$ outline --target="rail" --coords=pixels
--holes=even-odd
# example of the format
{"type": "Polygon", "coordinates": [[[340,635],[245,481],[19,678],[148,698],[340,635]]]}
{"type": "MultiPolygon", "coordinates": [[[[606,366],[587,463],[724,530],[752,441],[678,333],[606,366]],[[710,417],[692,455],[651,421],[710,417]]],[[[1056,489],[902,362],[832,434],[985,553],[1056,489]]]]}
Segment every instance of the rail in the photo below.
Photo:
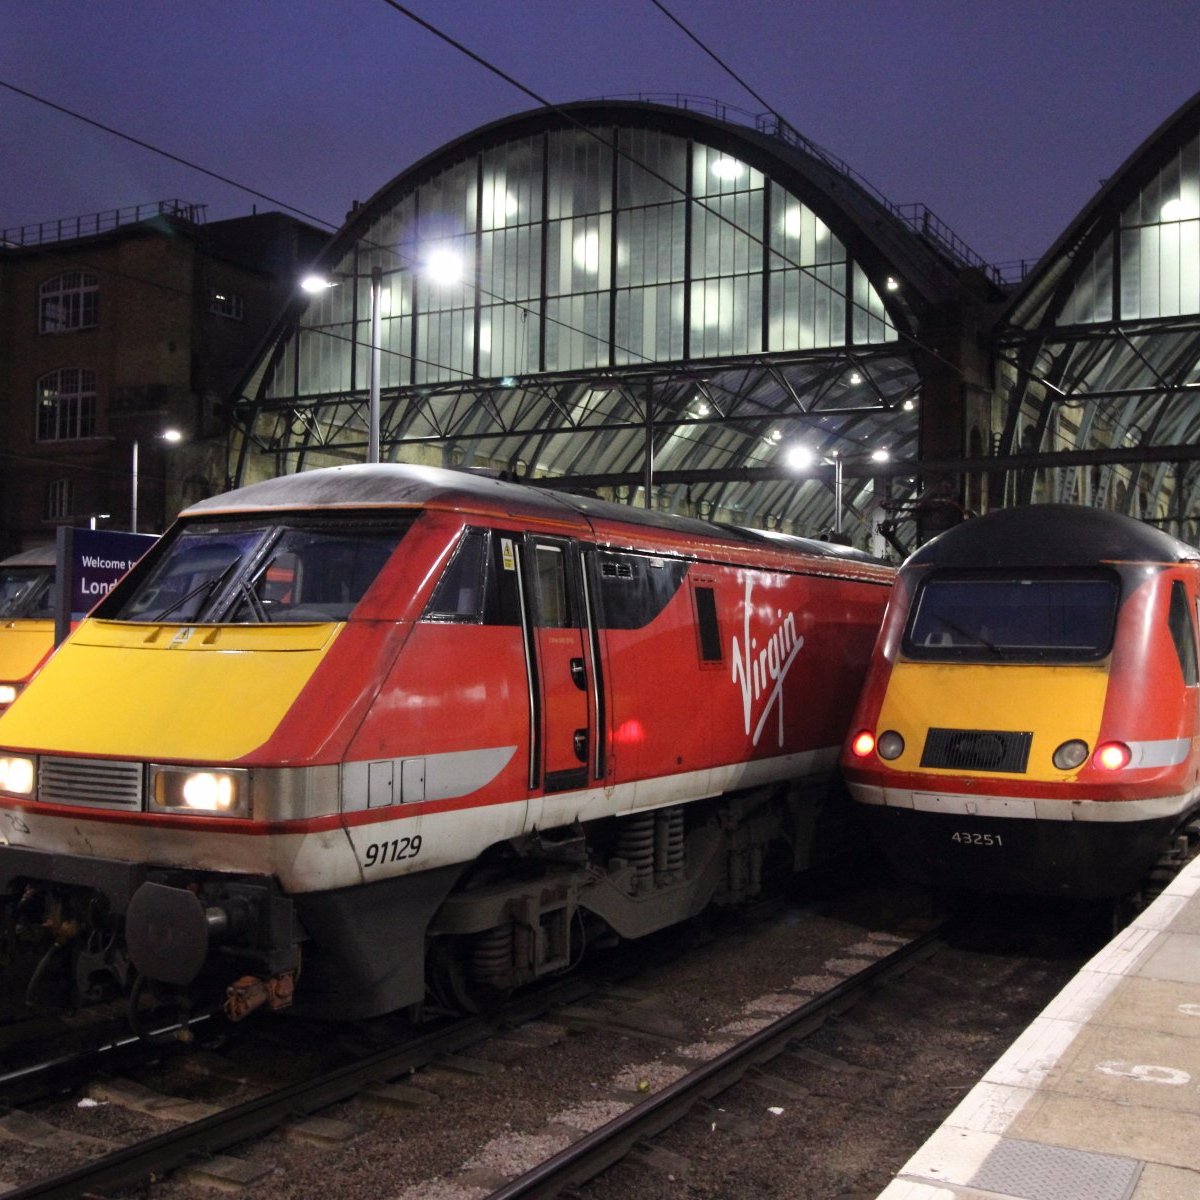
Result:
{"type": "Polygon", "coordinates": [[[16,248],[54,243],[95,235],[162,216],[172,217],[196,225],[203,224],[207,206],[169,198],[153,203],[106,210],[99,212],[12,227],[0,231],[0,247],[16,248]]]}

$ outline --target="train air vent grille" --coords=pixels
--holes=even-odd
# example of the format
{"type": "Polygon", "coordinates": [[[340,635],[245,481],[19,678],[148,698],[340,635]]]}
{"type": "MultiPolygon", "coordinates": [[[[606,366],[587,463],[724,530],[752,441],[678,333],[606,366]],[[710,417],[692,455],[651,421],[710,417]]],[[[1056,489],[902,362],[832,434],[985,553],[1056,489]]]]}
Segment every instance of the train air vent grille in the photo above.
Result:
{"type": "Polygon", "coordinates": [[[928,733],[920,763],[920,767],[1013,773],[1025,773],[1032,737],[1032,732],[1025,732],[931,728],[928,733]]]}
{"type": "Polygon", "coordinates": [[[138,762],[57,757],[42,757],[39,766],[38,799],[52,803],[137,811],[141,810],[143,797],[143,766],[138,762]]]}

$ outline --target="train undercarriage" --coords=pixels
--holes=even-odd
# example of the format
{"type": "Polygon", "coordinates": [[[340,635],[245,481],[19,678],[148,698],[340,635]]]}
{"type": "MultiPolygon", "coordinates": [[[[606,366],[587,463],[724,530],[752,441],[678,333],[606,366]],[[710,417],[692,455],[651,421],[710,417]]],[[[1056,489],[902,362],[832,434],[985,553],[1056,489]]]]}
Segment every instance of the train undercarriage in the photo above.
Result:
{"type": "Polygon", "coordinates": [[[190,1011],[221,1007],[235,1021],[260,1007],[331,1019],[355,1019],[404,1008],[416,1016],[441,1010],[477,1011],[536,979],[570,970],[590,947],[635,939],[689,919],[711,904],[730,906],[752,900],[812,862],[815,845],[848,809],[828,780],[767,789],[524,835],[492,847],[474,862],[334,891],[287,896],[267,877],[229,876],[71,857],[7,846],[0,869],[0,958],[8,978],[23,977],[23,1002],[36,1008],[66,1010],[126,997],[133,1017],[150,998],[190,1011]]]}

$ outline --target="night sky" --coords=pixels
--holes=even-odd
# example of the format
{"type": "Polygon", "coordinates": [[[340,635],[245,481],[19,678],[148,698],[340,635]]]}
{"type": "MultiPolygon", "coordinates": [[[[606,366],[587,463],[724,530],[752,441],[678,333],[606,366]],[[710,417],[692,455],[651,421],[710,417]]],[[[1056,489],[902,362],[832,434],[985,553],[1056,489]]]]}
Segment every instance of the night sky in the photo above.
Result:
{"type": "MultiPolygon", "coordinates": [[[[989,262],[1038,257],[1131,152],[1200,87],[1200,4],[1193,0],[745,0],[663,0],[672,13],[799,131],[842,159],[896,203],[924,202],[989,262]]],[[[336,228],[355,199],[364,200],[423,155],[472,129],[537,103],[442,42],[381,0],[0,0],[0,79],[238,181],[336,228]]],[[[755,113],[762,107],[647,0],[411,0],[409,7],[551,102],[662,92],[708,96],[755,113]]],[[[278,207],[0,88],[0,228],[172,198],[207,204],[210,220],[278,207]]]]}

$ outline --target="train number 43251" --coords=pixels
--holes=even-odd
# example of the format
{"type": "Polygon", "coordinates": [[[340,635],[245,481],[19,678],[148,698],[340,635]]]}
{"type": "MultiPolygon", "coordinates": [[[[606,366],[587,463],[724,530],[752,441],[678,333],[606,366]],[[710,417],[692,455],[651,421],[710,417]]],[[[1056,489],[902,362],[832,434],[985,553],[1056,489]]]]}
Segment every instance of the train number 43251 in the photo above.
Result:
{"type": "Polygon", "coordinates": [[[956,831],[951,836],[951,841],[965,845],[1002,847],[1002,836],[998,834],[971,832],[962,832],[956,831]]]}

